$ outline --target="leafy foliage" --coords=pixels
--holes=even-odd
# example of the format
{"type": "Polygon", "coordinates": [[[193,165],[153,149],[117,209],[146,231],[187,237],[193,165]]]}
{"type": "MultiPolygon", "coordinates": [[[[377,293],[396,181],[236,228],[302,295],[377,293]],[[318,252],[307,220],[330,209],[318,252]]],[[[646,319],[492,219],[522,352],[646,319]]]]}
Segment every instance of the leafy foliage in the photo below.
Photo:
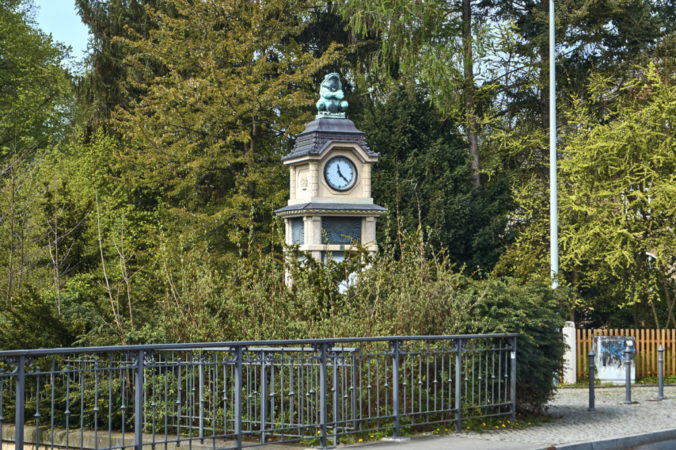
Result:
{"type": "Polygon", "coordinates": [[[448,258],[441,254],[432,254],[420,235],[405,233],[397,250],[392,246],[372,258],[366,252],[353,254],[343,262],[320,266],[308,255],[296,254],[294,260],[301,259],[301,263],[287,265],[273,255],[262,253],[238,259],[223,273],[210,269],[206,252],[184,253],[179,263],[171,264],[169,260],[165,295],[161,302],[160,315],[150,325],[155,340],[171,342],[205,340],[310,338],[354,336],[421,335],[506,332],[519,332],[518,396],[520,407],[526,410],[541,410],[554,391],[553,380],[558,376],[564,347],[559,330],[563,323],[560,309],[571,293],[565,288],[553,292],[545,279],[523,284],[514,279],[475,280],[455,271],[448,258]],[[360,270],[345,294],[339,293],[338,284],[356,270],[360,270]],[[295,281],[290,289],[285,284],[286,275],[295,281]]]}
{"type": "MultiPolygon", "coordinates": [[[[133,83],[143,76],[145,71],[137,71],[134,66],[127,64],[125,60],[131,51],[119,39],[143,36],[147,37],[150,29],[156,28],[157,24],[149,13],[148,8],[169,10],[171,5],[161,0],[112,0],[103,2],[96,0],[75,0],[82,22],[88,25],[91,37],[89,45],[88,65],[90,69],[77,82],[79,106],[78,123],[87,138],[100,127],[109,128],[109,120],[115,108],[128,108],[131,101],[144,93],[142,87],[133,83]]],[[[145,66],[146,72],[151,66],[145,66]]]]}
{"type": "Polygon", "coordinates": [[[296,39],[305,26],[303,13],[308,4],[304,2],[290,4],[280,1],[258,3],[244,2],[201,2],[197,4],[180,0],[173,3],[174,14],[170,15],[157,11],[152,15],[160,25],[150,32],[148,39],[124,40],[134,51],[128,62],[141,71],[148,65],[162,68],[162,74],[137,83],[146,93],[126,110],[121,110],[115,117],[115,126],[127,143],[116,155],[120,162],[118,169],[124,185],[141,194],[143,203],[136,206],[145,209],[153,209],[161,204],[180,217],[180,228],[192,222],[212,245],[220,249],[233,251],[241,231],[248,229],[249,219],[254,218],[257,233],[267,229],[273,207],[283,202],[284,170],[278,158],[288,150],[286,137],[310,117],[305,112],[313,100],[308,87],[311,75],[335,56],[331,49],[315,59],[296,39]]]}
{"type": "Polygon", "coordinates": [[[69,78],[61,63],[67,54],[63,45],[52,42],[51,38],[40,31],[33,28],[30,17],[22,2],[12,1],[0,3],[0,33],[3,37],[3,44],[0,48],[0,165],[0,176],[4,177],[7,171],[20,162],[30,161],[39,149],[62,138],[65,125],[64,109],[68,104],[70,92],[69,78]]]}
{"type": "Polygon", "coordinates": [[[371,148],[383,155],[373,171],[373,196],[387,208],[392,227],[379,227],[379,241],[397,241],[402,230],[413,231],[420,227],[436,247],[446,249],[452,261],[460,266],[466,265],[469,271],[490,272],[511,237],[505,231],[508,211],[512,205],[508,183],[504,176],[487,179],[479,189],[472,185],[470,160],[462,140],[457,134],[452,120],[446,119],[428,102],[425,91],[419,88],[402,86],[389,94],[385,101],[368,105],[356,119],[357,123],[366,134],[371,148]]]}
{"type": "Polygon", "coordinates": [[[559,82],[561,274],[564,288],[548,290],[547,94],[547,1],[348,1],[337,4],[309,0],[235,1],[144,0],[76,1],[93,37],[87,73],[74,81],[62,66],[66,51],[34,28],[29,1],[0,0],[0,32],[4,37],[0,49],[0,344],[4,347],[389,334],[431,334],[504,331],[520,333],[519,397],[523,407],[539,410],[551,394],[562,350],[558,332],[563,310],[587,324],[674,326],[674,205],[675,39],[673,2],[571,0],[556,2],[559,82]],[[286,202],[288,179],[280,160],[311,115],[318,81],[329,71],[343,72],[350,115],[383,158],[373,169],[374,199],[390,211],[379,223],[380,252],[375,257],[359,251],[344,262],[323,265],[292,249],[284,249],[272,211],[286,202]],[[338,290],[340,281],[350,286],[344,294],[338,290]]]}
{"type": "Polygon", "coordinates": [[[40,245],[42,230],[36,199],[40,196],[43,183],[36,175],[40,172],[39,167],[49,148],[61,142],[65,137],[72,98],[69,76],[61,63],[67,55],[64,47],[33,27],[28,6],[24,1],[0,1],[0,34],[2,41],[0,48],[0,268],[0,279],[1,305],[7,306],[12,303],[15,295],[22,295],[25,284],[34,282],[30,278],[50,280],[45,272],[40,245]]]}
{"type": "Polygon", "coordinates": [[[545,279],[535,280],[524,284],[511,278],[495,278],[472,286],[462,294],[475,302],[466,322],[455,326],[463,332],[481,333],[502,332],[518,332],[517,356],[517,398],[521,409],[534,412],[542,412],[546,403],[554,394],[556,387],[552,381],[561,377],[561,363],[565,348],[560,331],[563,324],[564,306],[569,302],[568,297],[573,294],[566,288],[560,288],[553,292],[545,279]]]}
{"type": "MultiPolygon", "coordinates": [[[[657,327],[673,323],[673,274],[675,239],[673,230],[676,208],[674,192],[676,159],[673,120],[676,116],[674,87],[651,66],[624,88],[614,88],[611,80],[595,77],[588,88],[594,104],[578,101],[569,118],[570,125],[562,140],[562,152],[565,156],[560,163],[561,271],[567,281],[580,288],[593,312],[592,320],[633,320],[636,326],[648,323],[657,327]],[[599,124],[593,111],[598,108],[597,101],[606,103],[604,121],[599,124]],[[622,308],[633,308],[632,317],[622,317],[622,308]],[[609,103],[609,92],[614,92],[615,99],[609,103]]],[[[542,250],[543,236],[549,222],[541,220],[520,236],[516,248],[509,252],[501,266],[512,264],[524,274],[544,269],[534,253],[542,250]]],[[[524,216],[536,215],[535,210],[544,206],[541,198],[533,199],[527,186],[521,197],[524,216]]]]}

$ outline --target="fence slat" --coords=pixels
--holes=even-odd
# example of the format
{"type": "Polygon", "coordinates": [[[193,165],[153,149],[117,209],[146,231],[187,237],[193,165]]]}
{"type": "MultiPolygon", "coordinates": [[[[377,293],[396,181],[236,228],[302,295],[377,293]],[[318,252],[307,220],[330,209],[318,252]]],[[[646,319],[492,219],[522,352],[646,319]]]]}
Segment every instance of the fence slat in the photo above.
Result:
{"type": "Polygon", "coordinates": [[[676,330],[672,329],[671,332],[671,373],[668,375],[676,375],[676,348],[675,350],[676,344],[676,330]]]}
{"type": "Polygon", "coordinates": [[[642,374],[645,375],[643,376],[648,375],[649,371],[648,361],[646,357],[646,353],[648,348],[647,339],[648,341],[648,333],[646,329],[641,329],[642,335],[643,349],[642,353],[643,357],[643,370],[642,374]]]}
{"type": "MultiPolygon", "coordinates": [[[[639,344],[640,341],[640,370],[637,366],[637,375],[644,375],[646,370],[645,363],[645,330],[641,329],[642,330],[636,330],[638,335],[637,340],[639,344]]],[[[638,347],[637,350],[638,352],[638,347]]]]}
{"type": "Polygon", "coordinates": [[[647,354],[649,358],[650,368],[650,374],[651,376],[655,374],[655,360],[654,356],[655,350],[654,346],[655,340],[655,330],[651,329],[648,330],[649,336],[648,344],[649,348],[647,354]]]}
{"type": "Polygon", "coordinates": [[[651,329],[650,332],[651,338],[649,354],[650,358],[651,366],[651,375],[656,375],[656,354],[657,330],[651,329]]]}
{"type": "Polygon", "coordinates": [[[647,369],[647,365],[645,357],[646,343],[646,330],[644,329],[639,329],[641,330],[637,330],[639,335],[640,335],[641,349],[640,353],[641,357],[641,375],[646,375],[647,369]]]}
{"type": "Polygon", "coordinates": [[[653,367],[652,371],[654,375],[657,375],[657,365],[658,367],[657,358],[657,351],[659,340],[659,331],[660,330],[656,329],[652,331],[654,338],[654,340],[651,351],[651,358],[653,363],[653,367]]]}
{"type": "Polygon", "coordinates": [[[649,346],[649,329],[643,329],[643,350],[642,355],[643,353],[644,368],[643,375],[645,376],[650,374],[650,364],[648,356],[649,346]]]}
{"type": "MultiPolygon", "coordinates": [[[[669,330],[665,329],[664,328],[663,335],[663,347],[665,352],[668,352],[669,332],[669,330]]],[[[668,374],[668,361],[664,360],[664,368],[665,374],[668,374]]]]}
{"type": "Polygon", "coordinates": [[[575,353],[578,357],[574,359],[577,361],[577,374],[584,374],[584,371],[581,369],[586,361],[582,361],[583,357],[580,353],[580,345],[582,342],[582,332],[585,331],[578,328],[575,332],[576,336],[575,342],[577,342],[575,353]]]}

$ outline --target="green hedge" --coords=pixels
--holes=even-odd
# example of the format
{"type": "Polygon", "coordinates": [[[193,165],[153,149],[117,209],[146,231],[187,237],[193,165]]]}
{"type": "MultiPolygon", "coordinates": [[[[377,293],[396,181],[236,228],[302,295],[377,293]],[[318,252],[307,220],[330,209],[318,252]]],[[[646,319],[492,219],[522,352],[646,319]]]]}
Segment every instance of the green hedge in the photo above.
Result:
{"type": "Polygon", "coordinates": [[[320,265],[306,255],[298,253],[288,260],[294,263],[286,267],[280,258],[262,254],[240,259],[222,273],[205,270],[209,264],[204,253],[185,257],[180,272],[174,274],[174,286],[181,285],[188,287],[183,295],[171,295],[162,299],[158,321],[149,325],[148,340],[175,341],[306,338],[351,336],[420,335],[507,332],[519,332],[517,396],[520,410],[540,411],[554,392],[553,380],[559,376],[564,348],[560,332],[564,320],[561,308],[569,294],[563,287],[552,292],[546,279],[524,283],[508,278],[471,279],[455,268],[443,254],[432,254],[419,236],[413,235],[397,244],[388,245],[373,258],[365,252],[358,253],[339,264],[320,265]],[[337,290],[338,283],[355,270],[360,275],[344,295],[337,290]],[[291,289],[284,284],[285,273],[295,279],[291,289]]]}
{"type": "Polygon", "coordinates": [[[518,405],[521,410],[540,411],[554,392],[553,381],[559,376],[564,345],[559,331],[564,321],[560,306],[567,302],[568,293],[563,287],[552,292],[546,279],[524,283],[508,278],[472,279],[454,267],[443,254],[434,254],[417,234],[388,245],[372,258],[365,252],[358,252],[342,263],[323,266],[300,252],[287,259],[262,252],[235,260],[219,271],[206,248],[195,247],[181,255],[157,255],[167,281],[166,291],[157,293],[151,314],[143,316],[142,326],[124,336],[117,334],[112,320],[95,307],[107,299],[96,299],[96,289],[88,283],[66,287],[61,314],[54,309],[52,301],[34,292],[0,315],[0,323],[7,325],[0,330],[0,343],[13,341],[19,346],[99,345],[104,344],[312,338],[324,337],[456,334],[501,332],[518,333],[518,405]],[[24,337],[36,335],[23,333],[24,338],[20,344],[14,331],[24,329],[10,324],[47,322],[57,325],[45,339],[31,340],[24,337]],[[338,292],[338,283],[354,271],[360,275],[345,293],[338,292]],[[295,280],[291,288],[283,282],[288,274],[295,280]]]}

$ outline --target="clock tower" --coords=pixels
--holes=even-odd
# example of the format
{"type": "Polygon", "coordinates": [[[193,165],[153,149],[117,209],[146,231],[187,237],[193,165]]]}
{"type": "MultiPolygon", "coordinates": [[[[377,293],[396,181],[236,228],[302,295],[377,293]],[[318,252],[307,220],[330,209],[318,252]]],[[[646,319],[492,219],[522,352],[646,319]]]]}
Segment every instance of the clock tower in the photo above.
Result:
{"type": "Polygon", "coordinates": [[[325,262],[329,257],[339,262],[344,258],[344,254],[355,242],[363,245],[373,254],[376,250],[376,218],[385,212],[385,208],[374,204],[371,194],[371,168],[380,156],[368,147],[365,137],[344,114],[347,104],[344,99],[339,74],[333,73],[326,76],[320,88],[320,99],[317,103],[318,113],[314,121],[307,124],[305,130],[298,135],[292,152],[283,157],[282,161],[290,169],[290,198],[286,206],[274,212],[284,218],[286,229],[286,244],[299,246],[300,250],[310,252],[315,259],[325,262]]]}

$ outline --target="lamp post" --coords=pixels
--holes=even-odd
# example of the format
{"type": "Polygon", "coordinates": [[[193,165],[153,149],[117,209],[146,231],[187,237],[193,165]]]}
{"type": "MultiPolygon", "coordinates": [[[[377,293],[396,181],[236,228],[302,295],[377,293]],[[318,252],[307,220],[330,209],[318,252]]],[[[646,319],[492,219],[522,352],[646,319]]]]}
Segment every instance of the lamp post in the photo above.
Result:
{"type": "Polygon", "coordinates": [[[557,158],[556,143],[556,106],[555,83],[555,21],[554,0],[549,0],[549,126],[550,148],[550,262],[552,283],[551,286],[555,290],[558,286],[558,213],[557,190],[557,168],[556,164],[557,158]]]}

